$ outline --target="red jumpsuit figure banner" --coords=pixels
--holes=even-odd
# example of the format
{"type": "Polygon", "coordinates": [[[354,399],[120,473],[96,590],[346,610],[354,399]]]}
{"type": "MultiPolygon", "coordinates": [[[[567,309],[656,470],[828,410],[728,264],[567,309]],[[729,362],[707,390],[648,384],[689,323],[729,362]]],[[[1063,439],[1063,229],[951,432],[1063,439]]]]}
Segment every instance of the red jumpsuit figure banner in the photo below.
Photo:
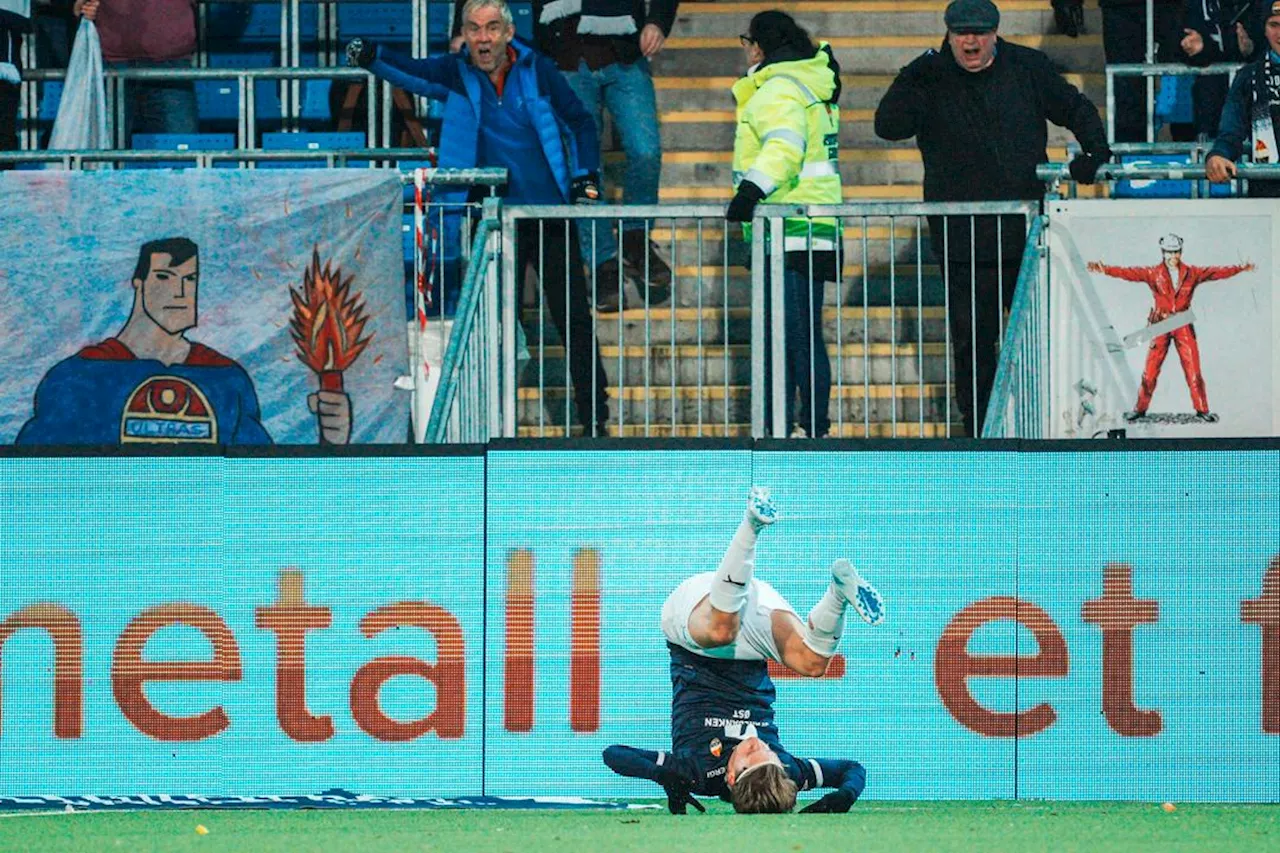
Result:
{"type": "MultiPolygon", "coordinates": [[[[1163,257],[1162,263],[1152,266],[1128,267],[1112,266],[1096,261],[1087,263],[1088,271],[1128,281],[1146,283],[1153,294],[1153,306],[1148,317],[1149,328],[1190,310],[1195,288],[1206,282],[1226,279],[1254,269],[1252,261],[1241,265],[1196,267],[1184,264],[1181,260],[1183,241],[1177,234],[1168,234],[1159,241],[1163,257]]],[[[1210,411],[1194,326],[1189,315],[1181,325],[1174,323],[1154,336],[1150,342],[1137,400],[1133,411],[1126,413],[1125,420],[1136,421],[1145,418],[1154,392],[1159,374],[1171,343],[1176,346],[1197,418],[1206,422],[1217,422],[1218,416],[1210,411]]]]}

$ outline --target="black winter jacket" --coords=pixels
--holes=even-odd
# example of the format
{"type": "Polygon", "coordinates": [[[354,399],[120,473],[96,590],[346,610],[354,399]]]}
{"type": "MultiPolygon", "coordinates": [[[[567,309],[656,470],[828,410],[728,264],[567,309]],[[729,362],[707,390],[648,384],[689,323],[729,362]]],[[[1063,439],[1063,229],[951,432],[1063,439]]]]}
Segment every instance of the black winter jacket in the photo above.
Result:
{"type": "Polygon", "coordinates": [[[924,199],[928,201],[1035,200],[1044,196],[1044,186],[1035,176],[1036,165],[1047,161],[1047,120],[1071,130],[1086,153],[1109,156],[1105,128],[1093,103],[1059,74],[1044,53],[998,39],[994,63],[982,72],[968,72],[958,65],[945,42],[940,51],[929,51],[903,68],[877,107],[874,132],[881,138],[897,141],[915,136],[924,163],[924,199]]]}

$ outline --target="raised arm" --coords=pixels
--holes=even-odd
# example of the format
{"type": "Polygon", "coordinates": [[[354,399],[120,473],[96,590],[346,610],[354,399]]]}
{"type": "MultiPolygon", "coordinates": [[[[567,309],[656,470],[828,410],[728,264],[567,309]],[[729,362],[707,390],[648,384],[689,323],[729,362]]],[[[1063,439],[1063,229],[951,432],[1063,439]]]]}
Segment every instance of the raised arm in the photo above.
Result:
{"type": "Polygon", "coordinates": [[[1190,282],[1193,286],[1210,281],[1217,281],[1231,278],[1244,272],[1252,271],[1256,266],[1251,262],[1238,265],[1190,267],[1190,282]]]}
{"type": "Polygon", "coordinates": [[[933,49],[916,58],[901,70],[878,104],[874,118],[874,130],[878,137],[893,141],[907,139],[918,134],[923,126],[928,108],[927,99],[927,90],[934,80],[943,57],[933,49]]]}
{"type": "Polygon", "coordinates": [[[680,771],[674,758],[670,753],[646,750],[615,744],[606,748],[602,754],[605,763],[614,772],[626,777],[647,779],[661,785],[667,794],[669,811],[673,814],[685,814],[687,805],[692,805],[700,812],[705,812],[705,808],[692,796],[693,781],[680,771]]]}
{"type": "Polygon", "coordinates": [[[1089,272],[1100,273],[1112,277],[1128,281],[1146,283],[1150,283],[1150,268],[1141,266],[1129,267],[1107,265],[1097,261],[1087,262],[1086,268],[1089,272]]]}
{"type": "Polygon", "coordinates": [[[415,59],[378,44],[375,48],[374,58],[365,67],[373,74],[408,92],[437,100],[446,100],[451,90],[461,88],[457,56],[443,55],[422,59],[415,59]]]}
{"type": "Polygon", "coordinates": [[[866,778],[865,768],[857,761],[833,759],[808,759],[815,776],[815,787],[830,787],[836,789],[803,809],[800,813],[845,813],[855,803],[865,788],[866,778]]]}

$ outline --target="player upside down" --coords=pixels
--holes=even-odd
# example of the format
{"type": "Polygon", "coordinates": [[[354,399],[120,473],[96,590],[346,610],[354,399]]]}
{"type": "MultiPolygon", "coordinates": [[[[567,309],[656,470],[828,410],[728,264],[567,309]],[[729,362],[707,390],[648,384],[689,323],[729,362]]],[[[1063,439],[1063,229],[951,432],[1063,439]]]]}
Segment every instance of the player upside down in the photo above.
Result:
{"type": "Polygon", "coordinates": [[[821,677],[835,652],[849,604],[868,624],[878,624],[884,617],[883,599],[846,559],[834,562],[830,586],[803,623],[792,606],[769,584],[753,577],[756,540],[759,533],[778,517],[767,489],[752,488],[745,516],[717,570],[690,576],[669,595],[662,609],[662,627],[671,657],[672,699],[672,750],[667,753],[614,744],[603,751],[604,762],[617,774],[654,780],[664,787],[672,814],[685,814],[687,805],[706,811],[691,794],[721,796],[742,813],[782,813],[794,808],[797,791],[823,787],[836,788],[801,812],[846,812],[865,787],[865,768],[855,760],[799,759],[783,749],[774,719],[775,688],[765,666],[771,659],[804,676],[821,677]]]}

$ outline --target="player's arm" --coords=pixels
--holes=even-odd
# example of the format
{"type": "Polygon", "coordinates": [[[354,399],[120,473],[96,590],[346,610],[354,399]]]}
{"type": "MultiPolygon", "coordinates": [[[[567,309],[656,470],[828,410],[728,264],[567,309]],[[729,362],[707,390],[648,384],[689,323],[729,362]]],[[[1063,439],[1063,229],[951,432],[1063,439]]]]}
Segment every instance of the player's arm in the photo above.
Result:
{"type": "Polygon", "coordinates": [[[807,759],[814,776],[814,787],[830,787],[836,789],[802,809],[800,813],[845,813],[855,803],[865,788],[866,778],[865,768],[856,761],[832,759],[807,759]]]}
{"type": "Polygon", "coordinates": [[[606,748],[602,755],[607,766],[616,773],[626,777],[647,779],[661,785],[668,796],[668,807],[672,814],[686,814],[686,805],[693,805],[699,812],[705,812],[705,808],[691,795],[694,784],[678,767],[671,754],[615,744],[606,748]]]}

